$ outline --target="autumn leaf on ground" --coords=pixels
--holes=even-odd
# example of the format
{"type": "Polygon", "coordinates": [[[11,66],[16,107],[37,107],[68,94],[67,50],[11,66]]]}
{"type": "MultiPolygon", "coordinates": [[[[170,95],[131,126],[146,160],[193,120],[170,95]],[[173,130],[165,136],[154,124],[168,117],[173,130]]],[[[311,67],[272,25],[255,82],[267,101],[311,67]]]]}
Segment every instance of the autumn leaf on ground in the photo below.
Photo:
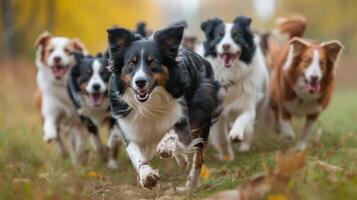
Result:
{"type": "Polygon", "coordinates": [[[95,171],[92,171],[88,173],[88,176],[92,178],[96,178],[100,177],[100,174],[99,173],[95,171]]]}
{"type": "Polygon", "coordinates": [[[202,167],[200,175],[201,179],[206,180],[209,178],[210,174],[210,173],[207,167],[205,166],[207,165],[202,165],[202,167]]]}

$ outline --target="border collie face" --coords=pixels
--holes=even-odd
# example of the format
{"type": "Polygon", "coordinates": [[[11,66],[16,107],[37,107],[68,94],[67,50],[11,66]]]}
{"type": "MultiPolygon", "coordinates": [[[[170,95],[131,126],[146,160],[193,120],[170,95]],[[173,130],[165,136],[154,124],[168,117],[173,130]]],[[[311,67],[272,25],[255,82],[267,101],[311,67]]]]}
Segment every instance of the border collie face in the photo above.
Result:
{"type": "Polygon", "coordinates": [[[201,24],[201,28],[205,33],[207,41],[204,44],[205,52],[205,56],[209,56],[218,57],[224,65],[224,66],[228,68],[232,66],[238,59],[248,64],[250,63],[255,49],[253,38],[253,34],[250,29],[251,19],[247,17],[241,16],[235,19],[233,23],[225,23],[221,20],[217,18],[212,19],[206,21],[201,24]]]}
{"type": "Polygon", "coordinates": [[[132,89],[136,95],[136,99],[140,102],[145,102],[150,98],[150,94],[154,91],[156,87],[161,86],[164,88],[169,77],[168,66],[172,66],[172,63],[176,63],[175,59],[177,54],[179,45],[182,39],[183,31],[183,27],[171,27],[155,33],[153,38],[142,38],[142,37],[122,28],[113,28],[108,30],[109,38],[109,42],[111,50],[112,69],[114,73],[119,74],[121,79],[124,84],[125,89],[132,89]]]}
{"type": "Polygon", "coordinates": [[[104,99],[107,98],[108,88],[108,82],[110,77],[110,73],[107,68],[108,63],[106,58],[100,54],[99,54],[94,58],[90,56],[85,57],[79,53],[75,53],[75,57],[77,62],[76,68],[73,73],[75,73],[75,80],[79,90],[86,104],[95,107],[100,107],[104,99]]]}
{"type": "Polygon", "coordinates": [[[72,52],[77,51],[83,52],[85,49],[83,44],[77,39],[71,39],[63,37],[53,37],[49,32],[43,32],[38,38],[35,45],[38,49],[41,62],[46,66],[50,68],[55,79],[59,80],[63,78],[70,67],[73,63],[72,59],[70,55],[72,52]]]}
{"type": "Polygon", "coordinates": [[[325,87],[322,84],[326,82],[331,82],[325,80],[332,78],[334,71],[334,66],[337,58],[340,51],[343,47],[341,43],[337,41],[326,42],[319,44],[314,43],[298,38],[294,38],[290,43],[290,48],[287,60],[283,68],[283,69],[288,71],[290,77],[291,84],[297,87],[299,86],[305,89],[305,91],[311,94],[320,93],[321,87],[325,87]]]}

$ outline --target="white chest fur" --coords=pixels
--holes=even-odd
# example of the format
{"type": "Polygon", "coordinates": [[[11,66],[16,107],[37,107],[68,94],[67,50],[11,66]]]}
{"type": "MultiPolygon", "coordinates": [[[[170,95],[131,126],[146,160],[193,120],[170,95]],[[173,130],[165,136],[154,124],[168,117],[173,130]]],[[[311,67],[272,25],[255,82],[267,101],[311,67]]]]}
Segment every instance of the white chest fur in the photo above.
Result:
{"type": "Polygon", "coordinates": [[[297,117],[303,117],[308,115],[317,113],[321,112],[323,108],[322,107],[316,100],[308,101],[304,101],[300,99],[296,98],[294,100],[286,102],[283,104],[286,110],[290,112],[292,114],[297,117]]]}
{"type": "Polygon", "coordinates": [[[133,90],[127,89],[122,98],[126,101],[132,110],[127,117],[117,119],[126,137],[130,140],[138,144],[149,159],[155,154],[156,146],[161,139],[183,115],[182,107],[180,103],[180,99],[173,99],[171,95],[162,87],[156,87],[152,93],[151,96],[146,102],[142,103],[136,100],[135,94],[133,90]]]}

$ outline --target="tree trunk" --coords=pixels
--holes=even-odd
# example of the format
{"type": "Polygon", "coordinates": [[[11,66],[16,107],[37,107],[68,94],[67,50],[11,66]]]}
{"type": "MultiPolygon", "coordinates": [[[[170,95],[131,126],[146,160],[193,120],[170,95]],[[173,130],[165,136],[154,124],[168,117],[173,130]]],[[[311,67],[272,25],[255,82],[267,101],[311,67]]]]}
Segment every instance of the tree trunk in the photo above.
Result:
{"type": "Polygon", "coordinates": [[[13,16],[14,16],[12,7],[11,2],[11,0],[1,0],[1,4],[2,4],[1,8],[2,10],[1,19],[3,28],[2,41],[3,56],[6,57],[14,57],[15,53],[15,43],[14,45],[15,39],[14,41],[15,36],[14,25],[14,21],[13,16]]]}

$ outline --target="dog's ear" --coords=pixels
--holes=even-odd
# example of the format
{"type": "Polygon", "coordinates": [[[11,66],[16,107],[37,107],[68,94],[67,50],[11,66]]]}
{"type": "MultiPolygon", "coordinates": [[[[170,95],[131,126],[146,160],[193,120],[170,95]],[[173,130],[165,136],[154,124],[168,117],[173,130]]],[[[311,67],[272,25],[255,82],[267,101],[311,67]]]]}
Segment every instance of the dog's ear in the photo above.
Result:
{"type": "Polygon", "coordinates": [[[40,46],[45,44],[52,36],[52,34],[50,32],[46,31],[42,33],[38,36],[38,37],[35,42],[34,47],[37,48],[40,46]]]}
{"type": "Polygon", "coordinates": [[[110,46],[111,49],[109,50],[119,50],[124,48],[128,46],[134,41],[135,37],[134,33],[133,33],[129,30],[122,28],[116,27],[112,27],[114,28],[107,29],[109,46],[110,46]]]}
{"type": "Polygon", "coordinates": [[[301,54],[311,45],[308,42],[300,38],[299,38],[296,37],[291,40],[290,39],[289,45],[290,43],[290,48],[294,49],[293,50],[293,56],[303,55],[301,54]]]}
{"type": "Polygon", "coordinates": [[[107,29],[108,37],[108,41],[109,45],[108,54],[109,63],[108,70],[115,73],[120,73],[122,68],[124,64],[123,57],[123,50],[127,47],[134,41],[136,37],[134,33],[129,30],[123,28],[117,27],[112,27],[114,28],[107,29]]]}
{"type": "Polygon", "coordinates": [[[325,50],[328,56],[333,62],[336,61],[341,51],[342,50],[346,48],[342,45],[342,43],[336,40],[332,40],[334,41],[330,41],[322,43],[321,42],[321,47],[325,50]]]}
{"type": "Polygon", "coordinates": [[[77,65],[79,64],[84,57],[84,54],[82,52],[78,51],[75,51],[70,54],[73,55],[74,58],[77,65]]]}
{"type": "Polygon", "coordinates": [[[208,40],[212,40],[214,37],[214,31],[219,24],[223,23],[224,22],[220,19],[218,18],[214,18],[203,22],[202,24],[201,22],[201,30],[204,32],[207,39],[208,40]]]}
{"type": "Polygon", "coordinates": [[[244,16],[240,16],[236,17],[234,21],[233,20],[234,24],[241,24],[241,25],[249,27],[252,21],[252,19],[248,17],[244,16]]]}
{"type": "Polygon", "coordinates": [[[97,53],[98,54],[94,57],[99,58],[104,57],[104,54],[101,52],[97,53]]]}
{"type": "Polygon", "coordinates": [[[87,53],[88,55],[88,52],[84,44],[77,38],[73,38],[73,40],[72,38],[70,42],[71,48],[74,50],[72,51],[77,51],[82,53],[86,55],[87,53]]]}
{"type": "Polygon", "coordinates": [[[156,42],[165,55],[166,56],[171,59],[175,59],[177,55],[180,43],[181,43],[183,37],[184,27],[185,26],[170,26],[170,27],[160,30],[156,32],[155,33],[153,37],[156,42]]]}

